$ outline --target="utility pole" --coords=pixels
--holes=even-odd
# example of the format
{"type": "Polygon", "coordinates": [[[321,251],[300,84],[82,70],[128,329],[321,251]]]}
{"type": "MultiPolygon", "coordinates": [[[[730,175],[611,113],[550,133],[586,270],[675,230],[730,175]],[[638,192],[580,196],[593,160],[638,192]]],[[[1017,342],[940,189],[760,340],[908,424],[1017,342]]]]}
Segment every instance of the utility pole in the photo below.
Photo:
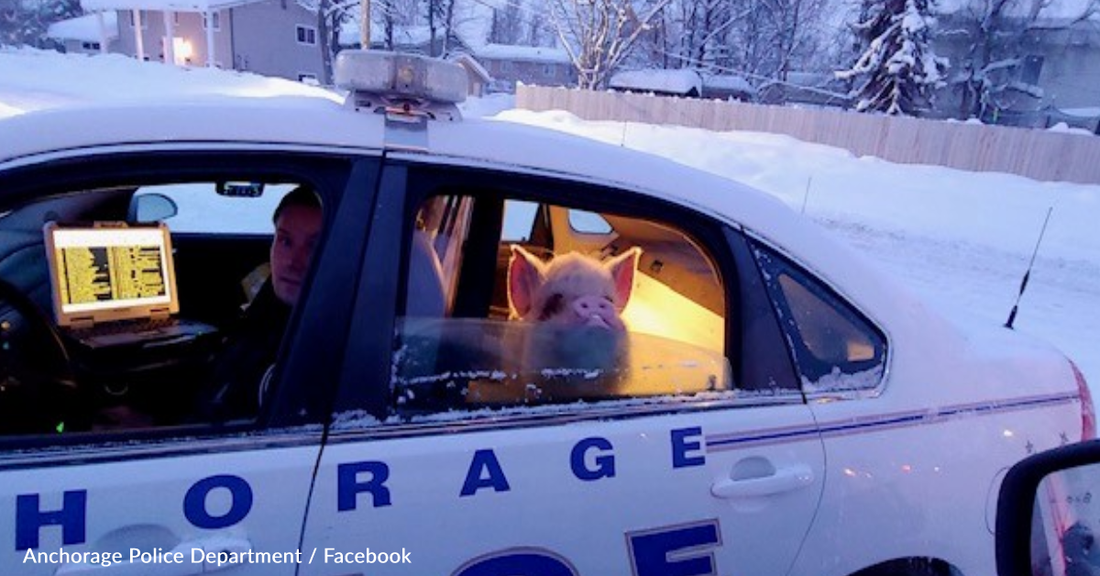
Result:
{"type": "Polygon", "coordinates": [[[370,48],[370,0],[361,0],[361,12],[360,33],[361,49],[366,50],[370,48]]]}

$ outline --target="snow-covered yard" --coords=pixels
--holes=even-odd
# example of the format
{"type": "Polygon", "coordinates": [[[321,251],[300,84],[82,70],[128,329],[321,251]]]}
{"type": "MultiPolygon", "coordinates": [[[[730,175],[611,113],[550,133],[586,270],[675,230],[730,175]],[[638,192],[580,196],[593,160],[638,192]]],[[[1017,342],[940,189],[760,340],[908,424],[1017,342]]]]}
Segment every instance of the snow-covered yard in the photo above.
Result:
{"type": "MultiPolygon", "coordinates": [[[[1015,328],[1048,340],[1076,361],[1094,387],[1100,386],[1100,233],[1093,226],[1100,221],[1100,186],[1039,182],[1007,174],[967,172],[931,166],[896,165],[873,158],[856,158],[844,150],[800,142],[785,136],[739,132],[714,133],[696,129],[610,122],[586,122],[564,112],[534,113],[512,109],[507,97],[492,97],[466,103],[465,114],[545,126],[661,155],[763,189],[807,216],[809,225],[821,225],[842,237],[955,319],[1003,325],[1013,304],[1049,208],[1053,208],[1015,328]]],[[[0,49],[0,117],[53,106],[207,93],[255,96],[302,95],[341,100],[338,94],[293,82],[218,70],[173,68],[153,63],[141,63],[119,56],[83,56],[0,49]]]]}

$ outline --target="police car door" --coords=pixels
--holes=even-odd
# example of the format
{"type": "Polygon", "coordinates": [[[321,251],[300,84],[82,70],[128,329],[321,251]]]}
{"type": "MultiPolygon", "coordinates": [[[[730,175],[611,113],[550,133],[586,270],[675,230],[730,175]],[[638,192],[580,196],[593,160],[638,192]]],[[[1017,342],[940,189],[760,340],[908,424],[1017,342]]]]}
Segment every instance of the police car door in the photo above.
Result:
{"type": "MultiPolygon", "coordinates": [[[[474,576],[783,574],[790,568],[816,509],[823,484],[823,448],[808,407],[804,404],[774,316],[745,240],[736,231],[676,205],[612,188],[497,172],[413,163],[395,155],[383,175],[334,419],[320,463],[303,538],[304,576],[419,574],[474,576]],[[623,312],[630,334],[617,337],[597,330],[548,340],[538,335],[538,320],[509,320],[515,244],[541,259],[586,245],[602,246],[608,263],[634,246],[642,249],[630,303],[623,312]],[[524,363],[553,349],[556,365],[538,367],[524,363]],[[571,365],[570,353],[586,359],[571,365]]],[[[542,316],[553,316],[567,303],[558,295],[542,316]]]]}
{"type": "Polygon", "coordinates": [[[157,152],[155,145],[139,153],[92,150],[62,153],[23,168],[0,173],[0,188],[22,201],[0,217],[3,352],[0,406],[3,410],[0,462],[0,573],[8,575],[177,575],[215,572],[237,575],[293,575],[297,572],[299,536],[323,434],[318,404],[326,404],[335,379],[333,354],[343,336],[338,322],[354,293],[344,279],[360,258],[363,222],[341,218],[342,209],[356,212],[372,200],[363,192],[360,206],[341,196],[351,170],[360,190],[374,182],[377,160],[351,158],[264,149],[260,155],[222,146],[194,144],[201,150],[157,152]],[[302,185],[317,191],[324,209],[324,232],[287,331],[289,335],[265,384],[273,391],[256,412],[227,416],[204,409],[202,398],[209,359],[220,351],[220,338],[201,340],[175,339],[119,350],[85,348],[64,334],[52,341],[36,313],[46,276],[41,240],[43,215],[58,221],[127,221],[146,219],[162,220],[173,230],[181,313],[220,323],[235,315],[249,271],[268,260],[272,212],[281,195],[302,185]]]}

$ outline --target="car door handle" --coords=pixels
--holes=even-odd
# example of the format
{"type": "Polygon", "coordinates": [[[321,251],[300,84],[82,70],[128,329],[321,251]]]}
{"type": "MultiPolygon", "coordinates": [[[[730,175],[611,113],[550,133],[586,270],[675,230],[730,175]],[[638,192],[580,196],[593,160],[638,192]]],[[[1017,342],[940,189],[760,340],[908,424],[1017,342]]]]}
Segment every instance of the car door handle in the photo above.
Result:
{"type": "Polygon", "coordinates": [[[767,476],[743,479],[735,479],[727,478],[719,480],[712,485],[711,492],[713,496],[726,499],[761,497],[791,491],[811,484],[814,479],[814,474],[810,467],[805,465],[797,465],[778,470],[773,474],[767,476]]]}

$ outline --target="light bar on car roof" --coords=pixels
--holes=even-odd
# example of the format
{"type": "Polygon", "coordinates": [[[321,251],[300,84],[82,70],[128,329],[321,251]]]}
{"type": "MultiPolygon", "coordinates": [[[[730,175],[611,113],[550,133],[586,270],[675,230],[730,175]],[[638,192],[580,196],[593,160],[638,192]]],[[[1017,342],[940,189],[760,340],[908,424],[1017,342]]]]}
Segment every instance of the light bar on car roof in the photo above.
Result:
{"type": "Polygon", "coordinates": [[[467,93],[467,77],[463,68],[458,64],[420,55],[371,50],[343,50],[338,54],[334,68],[334,76],[337,86],[356,92],[372,93],[388,100],[411,100],[429,103],[454,104],[464,101],[467,93]]]}

